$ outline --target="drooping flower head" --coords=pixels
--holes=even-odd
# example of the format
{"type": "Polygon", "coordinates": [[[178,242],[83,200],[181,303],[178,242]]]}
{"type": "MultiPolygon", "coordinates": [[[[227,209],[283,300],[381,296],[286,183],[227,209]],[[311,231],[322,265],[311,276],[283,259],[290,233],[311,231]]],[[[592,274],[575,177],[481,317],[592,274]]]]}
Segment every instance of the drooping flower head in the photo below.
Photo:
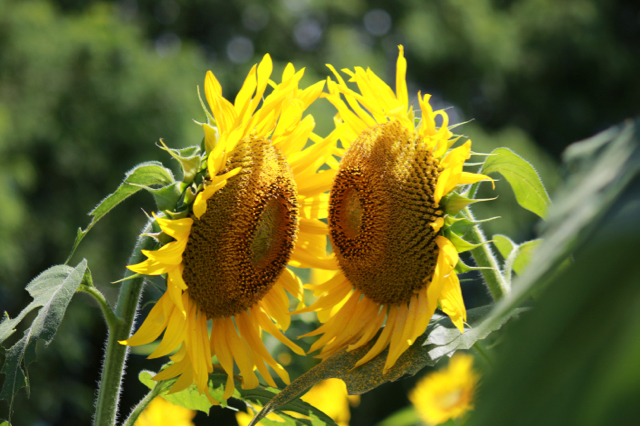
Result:
{"type": "Polygon", "coordinates": [[[450,360],[448,366],[440,371],[428,375],[419,381],[416,386],[409,394],[409,398],[415,407],[421,419],[428,425],[437,425],[445,422],[450,419],[457,419],[473,408],[473,402],[474,394],[479,378],[473,369],[473,356],[464,354],[455,354],[450,360]]]}
{"type": "Polygon", "coordinates": [[[234,391],[233,371],[235,362],[243,377],[243,388],[254,388],[259,384],[256,368],[269,385],[276,386],[267,368],[271,367],[285,383],[289,382],[288,374],[267,351],[261,340],[262,331],[270,333],[298,354],[304,355],[303,351],[281,333],[290,325],[288,292],[302,301],[302,288],[299,280],[286,266],[289,261],[301,267],[336,263],[326,257],[326,226],[316,218],[324,215],[317,196],[328,190],[333,176],[332,171],[316,173],[335,148],[312,133],[315,124],[312,116],[302,117],[305,109],[319,96],[325,82],[319,82],[302,91],[298,86],[304,70],[296,72],[291,63],[286,67],[280,85],[271,81],[272,63],[267,54],[259,65],[252,67],[233,104],[223,97],[221,86],[213,74],[208,71],[205,82],[205,93],[211,112],[207,123],[202,124],[205,134],[202,165],[190,182],[183,182],[183,205],[167,217],[156,217],[156,221],[163,233],[174,239],[156,250],[142,251],[149,259],[128,268],[141,275],[167,275],[167,289],[136,333],[122,344],[135,346],[152,342],[164,332],[161,342],[150,358],[168,355],[177,350],[171,358],[174,363],[155,376],[155,381],[178,377],[170,392],[180,391],[194,382],[201,393],[206,390],[214,354],[228,376],[223,398],[228,399],[234,391]],[[268,96],[264,97],[268,85],[274,88],[268,96]],[[312,144],[304,149],[310,137],[312,144]]]}
{"type": "Polygon", "coordinates": [[[451,150],[456,140],[448,126],[448,116],[444,110],[434,111],[429,104],[429,95],[417,95],[422,117],[416,126],[413,107],[409,103],[405,78],[406,64],[401,45],[397,64],[396,93],[369,69],[342,70],[357,84],[360,93],[351,90],[340,75],[329,65],[337,80],[328,79],[329,94],[324,96],[338,109],[338,126],[335,131],[346,149],[331,189],[328,218],[331,242],[340,267],[340,271],[324,283],[309,286],[319,298],[313,305],[297,312],[317,311],[320,319],[327,322],[306,336],[322,334],[310,350],[323,349],[318,357],[325,358],[346,345],[350,351],[368,343],[386,321],[384,329],[373,347],[356,365],[362,365],[390,346],[385,372],[425,330],[438,304],[462,332],[466,314],[458,278],[454,270],[458,261],[458,252],[452,242],[442,234],[446,209],[444,197],[461,184],[475,183],[488,177],[463,171],[463,165],[470,156],[471,141],[451,150]],[[436,125],[438,115],[442,121],[441,127],[436,125]]]}

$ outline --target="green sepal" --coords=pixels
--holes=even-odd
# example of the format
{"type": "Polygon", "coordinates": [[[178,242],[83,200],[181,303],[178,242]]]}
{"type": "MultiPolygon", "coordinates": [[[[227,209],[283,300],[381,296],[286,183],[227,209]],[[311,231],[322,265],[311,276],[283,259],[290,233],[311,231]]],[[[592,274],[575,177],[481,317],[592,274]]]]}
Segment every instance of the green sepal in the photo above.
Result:
{"type": "Polygon", "coordinates": [[[453,217],[445,214],[444,218],[445,222],[443,226],[443,230],[449,229],[459,235],[464,235],[474,226],[478,224],[488,222],[497,219],[501,218],[500,216],[479,220],[470,220],[466,217],[453,217]]]}
{"type": "Polygon", "coordinates": [[[200,147],[195,146],[179,149],[175,149],[167,147],[161,138],[159,147],[167,152],[175,159],[179,162],[183,175],[182,182],[189,184],[193,181],[200,168],[202,160],[200,147]]]}
{"type": "Polygon", "coordinates": [[[136,273],[131,275],[130,275],[123,278],[119,280],[110,283],[113,284],[118,284],[123,282],[126,281],[143,276],[143,274],[136,273]]]}
{"type": "Polygon", "coordinates": [[[145,233],[141,234],[141,237],[147,237],[151,238],[157,242],[158,243],[164,243],[164,241],[161,241],[161,237],[167,235],[162,232],[151,232],[149,233],[145,233]]]}
{"type": "Polygon", "coordinates": [[[447,228],[444,232],[444,236],[452,242],[459,254],[460,253],[465,252],[476,248],[481,246],[484,243],[478,244],[474,244],[470,243],[454,232],[447,228]]]}
{"type": "Polygon", "coordinates": [[[190,214],[188,210],[184,210],[177,212],[168,210],[164,212],[173,220],[181,219],[186,217],[190,214]]]}
{"type": "Polygon", "coordinates": [[[550,200],[545,188],[538,174],[531,164],[507,148],[497,148],[487,157],[480,173],[487,175],[498,172],[508,181],[512,188],[516,197],[517,202],[524,208],[536,214],[542,218],[545,218],[547,209],[550,203],[550,200]]]}
{"type": "MultiPolygon", "coordinates": [[[[201,106],[207,118],[207,123],[213,126],[214,126],[216,122],[214,118],[206,106],[201,96],[200,89],[198,85],[197,87],[197,91],[199,100],[201,104],[201,106]]],[[[196,122],[196,123],[201,124],[201,123],[196,122]]]]}
{"type": "Polygon", "coordinates": [[[472,199],[465,196],[454,191],[450,193],[443,197],[440,203],[441,208],[449,215],[454,216],[466,207],[472,204],[479,202],[495,200],[497,198],[481,199],[472,199]]]}
{"type": "MultiPolygon", "coordinates": [[[[461,274],[466,273],[472,271],[489,269],[493,269],[492,268],[488,267],[473,267],[465,264],[462,260],[463,259],[459,259],[454,269],[457,274],[461,274]]],[[[461,280],[462,283],[465,280],[461,280]]]]}
{"type": "Polygon", "coordinates": [[[186,188],[183,194],[184,195],[183,202],[186,205],[192,205],[195,200],[197,193],[193,187],[194,186],[189,186],[191,187],[186,188]]]}
{"type": "MultiPolygon", "coordinates": [[[[140,381],[146,386],[153,390],[156,386],[162,387],[158,394],[173,404],[189,409],[202,411],[208,414],[212,405],[206,395],[200,394],[194,384],[182,391],[169,394],[170,389],[177,379],[175,378],[160,382],[156,382],[152,379],[153,373],[146,371],[142,371],[139,376],[140,381]]],[[[335,422],[324,412],[303,401],[297,399],[289,401],[278,409],[276,414],[284,419],[285,423],[273,423],[273,424],[294,426],[298,425],[337,426],[335,422]],[[309,417],[304,419],[297,419],[284,411],[294,412],[309,417]]],[[[256,405],[261,407],[269,403],[280,391],[274,388],[261,385],[253,389],[242,389],[242,377],[234,375],[235,389],[232,397],[240,400],[252,406],[256,405]]],[[[214,365],[214,372],[209,374],[208,391],[213,398],[221,402],[221,407],[227,407],[227,403],[223,398],[227,376],[220,367],[214,365]]],[[[265,424],[271,424],[268,420],[265,424]]]]}
{"type": "Polygon", "coordinates": [[[476,224],[465,217],[452,217],[447,214],[444,218],[445,223],[442,229],[455,233],[459,235],[464,235],[476,224]]]}

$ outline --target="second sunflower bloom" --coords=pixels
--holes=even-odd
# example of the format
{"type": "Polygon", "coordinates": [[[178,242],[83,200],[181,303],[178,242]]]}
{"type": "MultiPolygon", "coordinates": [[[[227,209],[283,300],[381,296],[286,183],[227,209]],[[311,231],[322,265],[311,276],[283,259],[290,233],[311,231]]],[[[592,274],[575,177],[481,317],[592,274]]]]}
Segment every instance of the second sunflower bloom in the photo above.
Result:
{"type": "Polygon", "coordinates": [[[454,270],[458,260],[458,252],[452,242],[442,235],[446,212],[445,196],[458,185],[472,183],[491,178],[462,171],[464,163],[470,156],[470,141],[454,149],[450,149],[457,140],[448,128],[448,117],[445,111],[434,111],[429,104],[429,95],[418,96],[422,117],[418,125],[409,104],[405,78],[406,63],[401,46],[397,64],[396,93],[369,69],[344,70],[358,86],[360,93],[351,90],[332,67],[337,83],[329,80],[327,99],[338,109],[339,123],[335,131],[346,150],[332,186],[329,213],[330,238],[341,270],[325,283],[309,286],[319,298],[315,304],[297,312],[316,311],[325,324],[306,336],[322,334],[310,350],[322,349],[319,357],[326,358],[346,345],[350,351],[370,342],[386,321],[384,329],[371,349],[355,366],[362,365],[389,347],[385,370],[393,366],[398,358],[425,330],[438,304],[462,332],[466,313],[458,278],[454,270]],[[441,116],[442,126],[436,127],[436,116],[441,116]]]}

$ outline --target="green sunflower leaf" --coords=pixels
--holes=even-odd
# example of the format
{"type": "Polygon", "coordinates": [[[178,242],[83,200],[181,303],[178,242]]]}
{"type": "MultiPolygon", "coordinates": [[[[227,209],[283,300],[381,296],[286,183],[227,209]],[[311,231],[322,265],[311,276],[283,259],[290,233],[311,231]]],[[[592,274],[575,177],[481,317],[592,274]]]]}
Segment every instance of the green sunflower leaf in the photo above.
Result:
{"type": "MultiPolygon", "coordinates": [[[[50,344],[61,322],[70,301],[85,276],[87,265],[86,259],[81,261],[75,268],[65,265],[54,266],[41,273],[27,285],[26,289],[34,299],[16,318],[11,319],[6,312],[0,326],[0,345],[16,331],[15,327],[33,310],[40,308],[36,317],[25,332],[23,337],[5,352],[6,357],[0,373],[5,375],[4,384],[0,393],[0,398],[9,401],[9,416],[13,407],[13,398],[20,388],[25,387],[29,396],[29,385],[28,368],[30,364],[36,360],[36,345],[39,340],[44,340],[46,345],[50,344]]],[[[0,346],[0,350],[5,351],[4,347],[0,346]]]]}
{"type": "Polygon", "coordinates": [[[550,200],[545,188],[538,174],[530,163],[507,148],[497,148],[487,157],[481,171],[482,174],[500,173],[508,181],[512,188],[519,204],[524,208],[531,211],[541,217],[545,219],[547,209],[550,203],[550,200]]]}
{"type": "MultiPolygon", "coordinates": [[[[161,382],[162,390],[160,391],[160,395],[169,402],[187,409],[202,411],[208,414],[211,404],[205,395],[199,393],[195,385],[188,388],[183,391],[171,394],[166,394],[171,386],[176,380],[171,381],[161,382]]],[[[141,371],[138,376],[141,383],[153,390],[158,384],[152,378],[155,374],[148,371],[141,371]]]]}
{"type": "Polygon", "coordinates": [[[509,257],[513,250],[517,248],[517,244],[512,241],[509,237],[499,234],[495,234],[492,239],[494,244],[500,253],[505,259],[509,258],[509,257]]]}
{"type": "Polygon", "coordinates": [[[494,244],[505,259],[504,270],[505,276],[511,281],[512,270],[521,275],[531,259],[533,253],[541,241],[540,239],[528,241],[520,245],[514,242],[506,236],[498,234],[493,236],[493,240],[494,244]]]}
{"type": "Polygon", "coordinates": [[[378,426],[413,426],[421,423],[420,418],[414,406],[411,405],[397,411],[383,420],[376,425],[378,426]]]}
{"type": "MultiPolygon", "coordinates": [[[[289,425],[338,426],[331,418],[320,410],[299,399],[292,399],[278,408],[276,414],[286,422],[278,422],[263,418],[262,423],[269,425],[289,425]],[[308,417],[302,419],[294,417],[283,411],[294,412],[308,417]]],[[[206,396],[199,393],[194,384],[182,391],[169,394],[170,389],[176,379],[167,380],[157,383],[152,378],[154,374],[144,370],[139,376],[140,381],[151,389],[161,385],[161,389],[158,394],[171,403],[189,409],[198,410],[208,414],[212,405],[206,396]]],[[[242,378],[234,375],[235,385],[235,390],[232,397],[243,401],[249,405],[261,407],[270,402],[281,391],[277,389],[260,385],[253,389],[241,389],[242,378]]],[[[227,374],[215,372],[209,375],[208,391],[213,398],[221,402],[222,407],[228,406],[223,398],[224,390],[227,379],[227,374]]]]}
{"type": "MultiPolygon", "coordinates": [[[[574,263],[556,275],[536,299],[535,308],[506,331],[503,344],[497,352],[495,366],[482,377],[481,393],[466,425],[481,426],[505,425],[516,426],[534,425],[555,426],[578,425],[600,426],[637,424],[640,417],[640,309],[640,263],[636,260],[640,241],[640,202],[640,188],[637,177],[609,214],[596,224],[595,232],[590,233],[574,256],[574,263]]],[[[546,251],[535,255],[534,261],[544,255],[546,251]]],[[[529,276],[533,265],[523,272],[529,276]]],[[[635,168],[639,157],[634,157],[635,168]]]]}
{"type": "Polygon", "coordinates": [[[500,328],[510,317],[523,311],[525,308],[516,309],[498,324],[486,325],[486,317],[492,306],[470,309],[467,313],[468,324],[472,327],[461,334],[447,316],[434,315],[425,333],[416,340],[398,359],[393,367],[384,372],[384,367],[388,352],[388,348],[370,361],[358,368],[354,368],[358,360],[366,354],[374,344],[376,339],[372,339],[368,344],[349,352],[344,348],[309,370],[286,387],[270,401],[254,419],[250,425],[255,425],[268,414],[277,410],[282,410],[285,405],[319,382],[331,378],[340,378],[346,383],[349,394],[362,394],[379,386],[384,383],[397,380],[407,375],[413,375],[426,366],[433,366],[445,355],[450,356],[457,350],[471,348],[477,341],[485,338],[492,332],[500,328]]]}
{"type": "Polygon", "coordinates": [[[563,266],[567,266],[573,249],[588,242],[592,232],[598,228],[598,221],[638,174],[638,167],[640,155],[640,120],[636,119],[611,128],[587,140],[570,145],[563,155],[567,168],[573,172],[569,179],[556,190],[556,202],[550,207],[548,216],[543,228],[542,238],[528,264],[512,287],[512,292],[494,306],[494,310],[487,319],[488,322],[499,322],[533,295],[538,294],[547,287],[553,278],[563,266]]]}
{"type": "Polygon", "coordinates": [[[519,275],[521,275],[528,264],[530,263],[533,253],[541,243],[542,239],[536,239],[524,243],[518,246],[518,252],[515,258],[512,266],[514,271],[519,275]]]}
{"type": "Polygon", "coordinates": [[[126,173],[124,180],[114,193],[111,194],[101,201],[89,214],[93,218],[85,230],[79,228],[70,254],[64,264],[69,262],[78,246],[84,237],[95,224],[112,209],[127,198],[142,189],[154,186],[164,187],[173,184],[175,180],[171,171],[158,162],[146,162],[138,165],[126,173]]]}

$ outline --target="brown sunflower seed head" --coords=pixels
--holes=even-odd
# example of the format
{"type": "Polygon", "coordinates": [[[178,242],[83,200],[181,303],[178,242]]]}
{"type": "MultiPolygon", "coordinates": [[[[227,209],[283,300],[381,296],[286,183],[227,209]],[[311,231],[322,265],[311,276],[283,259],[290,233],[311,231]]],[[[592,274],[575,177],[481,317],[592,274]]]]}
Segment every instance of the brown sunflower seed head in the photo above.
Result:
{"type": "Polygon", "coordinates": [[[297,236],[298,220],[297,188],[289,165],[277,149],[266,139],[248,138],[240,143],[227,161],[223,174],[237,167],[242,168],[238,175],[229,179],[226,185],[208,200],[206,211],[199,220],[195,218],[183,256],[184,269],[183,277],[198,308],[210,318],[230,317],[246,310],[264,297],[273,286],[289,260],[297,236]]]}
{"type": "Polygon", "coordinates": [[[331,191],[329,211],[330,238],[342,270],[351,283],[369,298],[381,304],[397,304],[409,301],[414,293],[428,283],[434,271],[438,254],[438,248],[435,242],[436,233],[431,225],[442,213],[434,199],[434,193],[440,170],[439,161],[433,157],[432,151],[420,142],[416,134],[411,132],[395,120],[364,131],[352,144],[343,157],[331,191]]]}

